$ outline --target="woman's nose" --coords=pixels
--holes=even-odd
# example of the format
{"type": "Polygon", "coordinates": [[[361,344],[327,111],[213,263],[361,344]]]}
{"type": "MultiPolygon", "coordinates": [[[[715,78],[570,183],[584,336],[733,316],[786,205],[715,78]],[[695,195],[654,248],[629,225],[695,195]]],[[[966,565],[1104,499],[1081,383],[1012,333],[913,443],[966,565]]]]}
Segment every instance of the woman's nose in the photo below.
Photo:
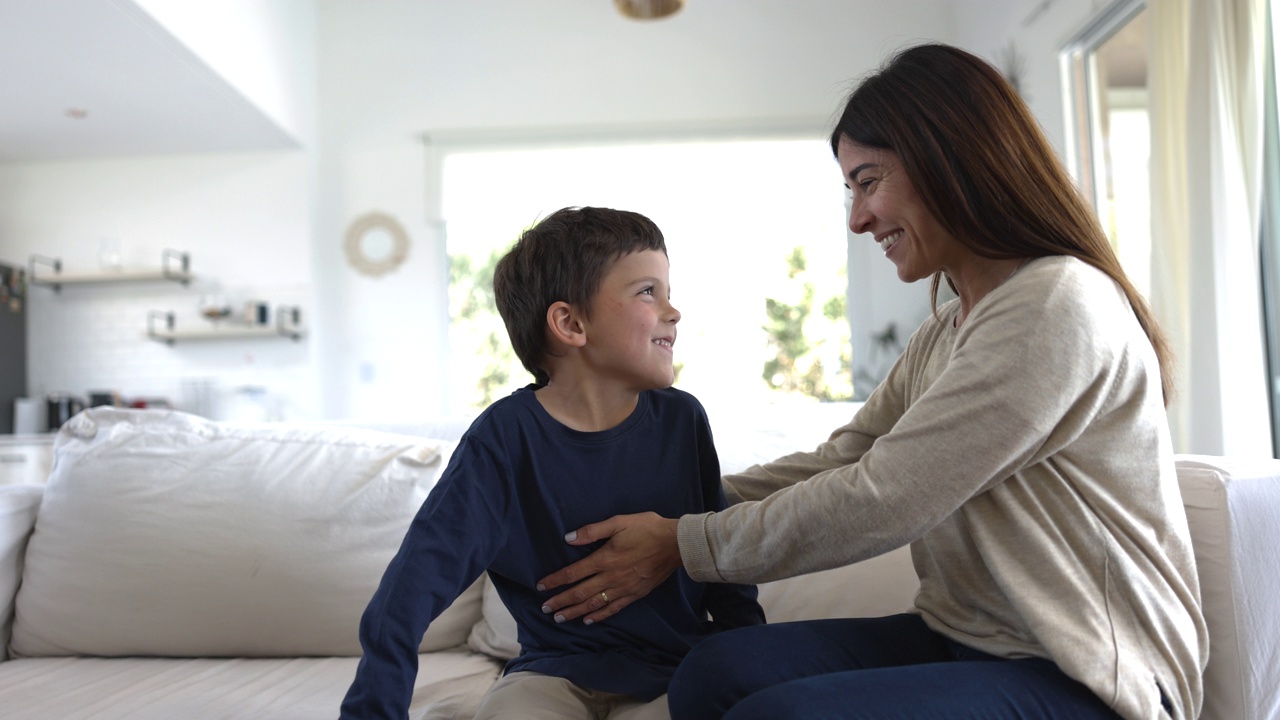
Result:
{"type": "Polygon", "coordinates": [[[874,216],[866,209],[864,202],[854,199],[850,205],[849,228],[854,234],[862,234],[868,231],[874,216]]]}

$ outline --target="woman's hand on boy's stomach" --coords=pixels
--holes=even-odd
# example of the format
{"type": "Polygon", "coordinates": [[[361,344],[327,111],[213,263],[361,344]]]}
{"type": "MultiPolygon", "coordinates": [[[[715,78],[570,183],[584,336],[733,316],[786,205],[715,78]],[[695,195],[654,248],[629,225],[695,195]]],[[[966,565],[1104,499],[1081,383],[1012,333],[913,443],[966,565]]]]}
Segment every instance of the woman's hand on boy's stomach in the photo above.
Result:
{"type": "Polygon", "coordinates": [[[634,602],[646,596],[681,566],[677,534],[677,520],[665,518],[651,512],[615,516],[604,521],[583,526],[565,537],[567,543],[577,546],[607,540],[604,545],[588,556],[542,579],[538,590],[553,589],[568,585],[574,586],[549,599],[543,607],[544,612],[553,613],[558,623],[582,618],[589,624],[609,618],[634,602]]]}

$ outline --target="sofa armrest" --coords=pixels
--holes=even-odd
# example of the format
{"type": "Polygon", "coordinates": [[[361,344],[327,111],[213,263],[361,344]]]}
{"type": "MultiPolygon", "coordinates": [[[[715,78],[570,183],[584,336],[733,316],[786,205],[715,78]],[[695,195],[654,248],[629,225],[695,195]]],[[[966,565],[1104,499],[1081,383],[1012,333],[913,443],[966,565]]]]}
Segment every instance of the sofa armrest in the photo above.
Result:
{"type": "Polygon", "coordinates": [[[1197,564],[1203,609],[1210,636],[1209,662],[1204,675],[1205,697],[1202,718],[1209,720],[1259,720],[1280,716],[1280,592],[1280,460],[1183,455],[1177,456],[1177,472],[1197,564]]]}
{"type": "Polygon", "coordinates": [[[21,484],[0,486],[0,661],[8,660],[8,649],[14,616],[16,594],[22,575],[24,557],[28,539],[33,531],[44,488],[40,485],[21,484]]]}

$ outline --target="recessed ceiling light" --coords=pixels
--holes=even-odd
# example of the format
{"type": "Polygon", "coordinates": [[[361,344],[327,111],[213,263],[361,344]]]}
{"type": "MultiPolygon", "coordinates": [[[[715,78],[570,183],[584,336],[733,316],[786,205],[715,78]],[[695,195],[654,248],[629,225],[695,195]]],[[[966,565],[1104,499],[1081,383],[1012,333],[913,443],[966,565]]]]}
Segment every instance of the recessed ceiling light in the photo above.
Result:
{"type": "Polygon", "coordinates": [[[72,119],[80,120],[86,118],[88,114],[88,110],[84,108],[73,107],[68,109],[64,112],[66,116],[72,119]]]}

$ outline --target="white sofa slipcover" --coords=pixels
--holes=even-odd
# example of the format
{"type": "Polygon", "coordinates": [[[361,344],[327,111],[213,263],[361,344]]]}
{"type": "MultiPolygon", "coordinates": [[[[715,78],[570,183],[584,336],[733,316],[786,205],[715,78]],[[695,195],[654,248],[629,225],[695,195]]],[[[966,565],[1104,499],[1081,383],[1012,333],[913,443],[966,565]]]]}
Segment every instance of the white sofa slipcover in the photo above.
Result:
{"type": "MultiPolygon", "coordinates": [[[[0,662],[0,713],[6,718],[333,718],[358,661],[358,617],[416,509],[443,467],[465,420],[431,424],[431,439],[406,426],[373,430],[326,426],[217,424],[179,413],[98,408],[80,415],[59,434],[48,484],[0,487],[0,617],[5,661],[0,662]]],[[[1257,720],[1280,717],[1277,543],[1280,539],[1280,461],[1180,457],[1179,472],[1200,570],[1213,647],[1204,717],[1216,720],[1257,720]]],[[[483,577],[427,632],[411,716],[468,717],[515,647],[514,624],[483,577]]],[[[907,609],[917,584],[904,548],[866,563],[761,586],[761,601],[771,622],[821,617],[882,615],[907,609]]],[[[726,473],[817,442],[854,412],[850,407],[811,406],[764,413],[709,411],[726,473]]]]}

